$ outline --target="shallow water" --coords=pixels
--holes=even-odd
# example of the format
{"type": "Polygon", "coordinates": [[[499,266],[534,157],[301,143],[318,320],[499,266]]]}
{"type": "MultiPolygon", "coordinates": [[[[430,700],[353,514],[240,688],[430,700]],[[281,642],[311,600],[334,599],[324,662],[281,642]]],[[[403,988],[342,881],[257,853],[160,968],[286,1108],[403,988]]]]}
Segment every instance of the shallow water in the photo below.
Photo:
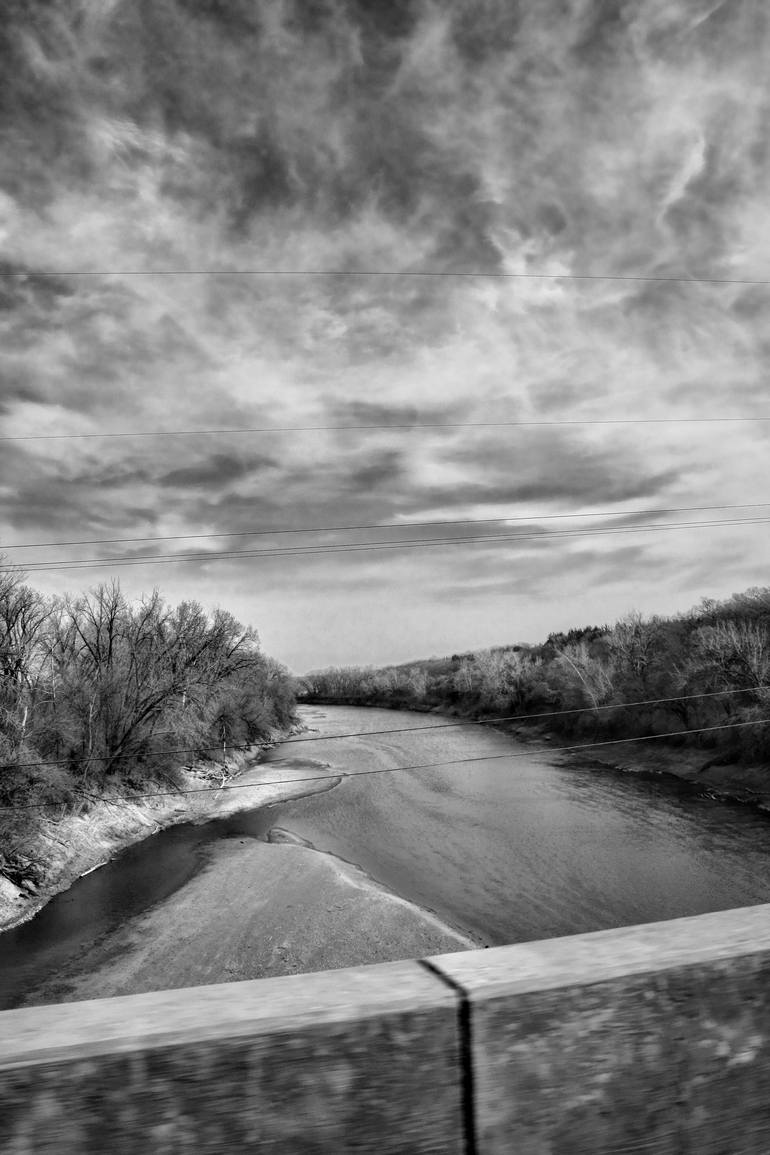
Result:
{"type": "Polygon", "coordinates": [[[77,959],[108,938],[111,932],[174,894],[198,872],[206,860],[206,849],[219,839],[231,837],[265,837],[274,820],[269,808],[197,824],[188,823],[170,827],[130,847],[102,867],[77,880],[68,890],[54,897],[32,920],[0,935],[0,1010],[15,1006],[45,981],[48,988],[57,974],[77,968],[77,959]]]}
{"type": "Polygon", "coordinates": [[[77,959],[133,917],[170,897],[202,867],[209,847],[224,837],[266,837],[273,825],[292,832],[317,848],[356,863],[397,893],[433,911],[450,924],[492,945],[643,922],[770,901],[770,820],[750,809],[701,799],[685,783],[553,766],[547,752],[535,752],[506,736],[476,726],[429,729],[442,719],[400,712],[342,707],[305,708],[306,723],[318,730],[275,749],[267,759],[295,777],[319,773],[319,764],[330,764],[323,774],[368,772],[359,778],[348,778],[328,792],[198,825],[176,825],[134,846],[51,901],[31,922],[0,936],[0,1008],[18,1005],[39,984],[77,968],[77,959]],[[401,733],[368,735],[361,732],[403,729],[401,733]],[[429,768],[389,770],[435,762],[429,768]]]}
{"type": "Polygon", "coordinates": [[[380,710],[324,707],[306,711],[308,724],[318,726],[326,740],[285,745],[270,755],[274,762],[290,754],[324,759],[344,772],[441,761],[441,766],[346,779],[336,789],[319,797],[297,800],[281,807],[280,825],[321,849],[355,862],[399,894],[433,910],[454,925],[493,945],[669,918],[770,901],[770,820],[750,808],[707,800],[674,778],[658,779],[553,766],[547,752],[536,753],[506,736],[477,726],[426,730],[441,718],[380,710]],[[356,738],[328,738],[334,733],[405,727],[406,733],[356,738]],[[491,755],[491,760],[447,764],[476,755],[491,755]]]}

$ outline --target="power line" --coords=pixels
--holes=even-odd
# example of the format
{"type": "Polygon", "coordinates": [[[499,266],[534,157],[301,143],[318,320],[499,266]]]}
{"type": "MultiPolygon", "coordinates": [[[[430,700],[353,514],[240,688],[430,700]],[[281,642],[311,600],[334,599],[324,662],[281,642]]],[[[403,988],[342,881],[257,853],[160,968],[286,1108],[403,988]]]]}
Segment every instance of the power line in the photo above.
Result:
{"type": "Polygon", "coordinates": [[[58,562],[11,563],[3,568],[7,570],[23,570],[31,573],[130,565],[142,565],[152,562],[165,564],[204,562],[245,558],[299,556],[315,556],[375,551],[392,548],[415,549],[483,542],[509,542],[521,540],[568,538],[609,535],[628,532],[704,528],[767,523],[770,518],[745,518],[697,522],[682,522],[670,524],[652,524],[589,530],[553,530],[526,534],[428,538],[405,538],[379,542],[282,547],[235,551],[162,553],[106,559],[95,558],[58,562]]]}
{"type": "Polygon", "coordinates": [[[140,431],[110,431],[46,434],[8,435],[0,436],[0,442],[39,441],[84,439],[109,439],[206,436],[211,435],[267,434],[278,433],[404,430],[434,429],[515,428],[675,424],[710,424],[770,422],[770,415],[751,416],[700,417],[582,419],[435,423],[415,423],[281,426],[140,431]]]}
{"type": "Polygon", "coordinates": [[[172,535],[152,535],[132,537],[85,539],[62,541],[21,543],[0,546],[3,553],[9,550],[69,547],[86,545],[125,544],[144,542],[179,541],[196,539],[203,540],[295,534],[350,532],[369,530],[406,529],[422,526],[433,526],[499,524],[515,522],[538,522],[547,520],[593,518],[627,517],[647,515],[660,515],[683,512],[770,508],[770,502],[747,503],[642,509],[614,511],[561,513],[524,516],[514,515],[492,518],[431,519],[408,522],[375,523],[343,526],[330,526],[295,528],[280,528],[210,533],[191,533],[172,535]]]}
{"type": "Polygon", "coordinates": [[[523,722],[583,714],[594,714],[600,711],[618,710],[643,706],[655,706],[674,702],[689,701],[728,695],[765,691],[770,692],[770,686],[760,686],[737,689],[678,695],[673,697],[665,697],[570,709],[476,719],[461,720],[445,723],[439,723],[416,727],[405,727],[382,730],[357,732],[287,739],[286,745],[330,740],[340,738],[366,737],[372,735],[388,735],[402,733],[412,733],[440,729],[484,725],[491,725],[507,722],[523,722]]]}
{"type": "MultiPolygon", "coordinates": [[[[532,757],[534,753],[556,754],[576,752],[582,750],[701,734],[731,729],[770,724],[770,717],[753,720],[636,737],[598,741],[561,747],[547,748],[541,751],[512,751],[504,754],[484,755],[426,763],[389,767],[360,771],[346,771],[336,768],[329,774],[265,780],[255,783],[236,783],[226,786],[197,788],[151,792],[118,803],[108,799],[102,800],[117,806],[152,798],[222,792],[230,790],[331,780],[337,778],[344,779],[398,772],[413,771],[479,762],[527,757],[532,757]]],[[[0,807],[0,811],[39,809],[58,804],[48,802],[22,805],[17,807],[7,806],[0,807]]],[[[72,792],[83,794],[80,790],[72,792]]]]}
{"type": "Polygon", "coordinates": [[[172,554],[163,553],[102,559],[93,558],[77,560],[50,561],[6,564],[3,568],[7,571],[20,571],[31,574],[39,572],[79,570],[153,564],[199,563],[246,558],[269,558],[360,553],[396,548],[408,551],[426,548],[452,546],[481,542],[492,543],[538,540],[549,540],[601,536],[632,532],[666,531],[769,523],[769,517],[659,524],[655,523],[587,530],[548,530],[544,532],[437,538],[403,538],[390,541],[289,547],[273,547],[254,550],[224,551],[213,553],[188,551],[172,554]]]}
{"type": "Polygon", "coordinates": [[[105,270],[73,269],[54,271],[16,270],[0,270],[0,276],[15,278],[40,277],[60,278],[67,277],[226,276],[305,277],[435,278],[523,280],[548,280],[586,282],[600,281],[621,282],[766,286],[770,280],[764,279],[676,275],[544,272],[514,272],[491,270],[330,269],[306,268],[289,269],[273,268],[198,268],[194,269],[133,269],[105,270]]]}
{"type": "MultiPolygon", "coordinates": [[[[118,762],[130,759],[135,761],[171,755],[190,755],[202,758],[201,751],[222,749],[222,742],[205,745],[130,753],[105,755],[93,754],[85,758],[73,759],[68,757],[55,759],[0,764],[5,769],[26,769],[47,766],[71,765],[75,767],[80,767],[95,762],[118,762]]],[[[253,750],[256,743],[227,745],[228,752],[241,752],[253,750]]]]}
{"type": "MultiPolygon", "coordinates": [[[[353,732],[302,738],[289,738],[281,742],[282,745],[292,745],[304,742],[315,742],[335,739],[380,736],[407,732],[412,733],[428,730],[495,724],[512,721],[522,722],[587,713],[593,714],[598,710],[608,710],[660,704],[675,701],[695,700],[770,690],[770,686],[756,685],[743,688],[697,693],[666,698],[659,698],[611,704],[602,706],[578,707],[572,709],[531,714],[522,714],[479,719],[460,720],[423,726],[353,732]]],[[[0,764],[3,768],[24,769],[63,765],[83,766],[91,762],[106,762],[143,759],[173,755],[192,755],[201,756],[201,751],[221,749],[221,742],[210,744],[125,754],[93,755],[75,760],[68,757],[63,758],[0,764]]],[[[228,745],[227,750],[240,752],[253,750],[255,743],[228,745]]],[[[173,731],[157,731],[156,734],[169,733],[173,731]]],[[[692,730],[687,733],[696,733],[700,731],[692,730]]]]}

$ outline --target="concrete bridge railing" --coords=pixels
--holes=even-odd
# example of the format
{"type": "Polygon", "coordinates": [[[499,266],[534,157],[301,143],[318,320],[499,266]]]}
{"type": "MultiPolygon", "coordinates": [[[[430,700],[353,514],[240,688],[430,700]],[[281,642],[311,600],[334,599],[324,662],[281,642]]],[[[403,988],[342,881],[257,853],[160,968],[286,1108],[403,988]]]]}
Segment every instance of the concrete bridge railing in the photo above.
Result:
{"type": "Polygon", "coordinates": [[[635,1152],[705,1155],[767,1155],[770,1150],[770,906],[761,906],[617,930],[391,964],[0,1013],[0,1149],[5,1155],[123,1153],[333,1152],[618,1155],[635,1152]]]}

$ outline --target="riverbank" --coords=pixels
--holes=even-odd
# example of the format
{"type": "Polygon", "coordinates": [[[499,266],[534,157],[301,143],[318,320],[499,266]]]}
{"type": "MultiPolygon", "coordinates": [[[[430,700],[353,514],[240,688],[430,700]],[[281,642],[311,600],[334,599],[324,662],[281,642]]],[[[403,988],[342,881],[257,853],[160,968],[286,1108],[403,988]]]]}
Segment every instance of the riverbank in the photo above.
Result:
{"type": "Polygon", "coordinates": [[[742,764],[709,757],[708,752],[674,748],[650,742],[645,749],[634,743],[623,743],[610,748],[612,753],[603,754],[601,750],[587,755],[579,751],[563,755],[565,765],[625,773],[646,774],[657,777],[673,777],[690,785],[695,791],[718,801],[748,805],[770,815],[770,766],[742,764]]]}
{"type": "Polygon", "coordinates": [[[622,741],[593,745],[587,742],[585,751],[579,748],[582,742],[549,733],[544,728],[497,725],[496,730],[545,752],[552,751],[555,765],[616,773],[640,774],[662,778],[668,776],[688,784],[694,791],[715,800],[746,805],[770,814],[770,766],[733,761],[724,753],[675,746],[662,740],[622,741]],[[565,745],[573,749],[562,750],[565,745]]]}
{"type": "Polygon", "coordinates": [[[566,934],[768,901],[770,864],[765,845],[766,817],[739,807],[700,803],[672,781],[653,786],[643,777],[665,772],[657,749],[647,752],[658,764],[623,763],[622,758],[654,743],[572,751],[573,770],[556,740],[528,729],[527,734],[374,710],[322,709],[300,711],[308,733],[297,744],[285,743],[223,792],[222,808],[150,838],[62,894],[35,920],[6,936],[6,1006],[125,994],[141,990],[309,971],[566,934]],[[293,788],[307,795],[313,785],[326,792],[276,807],[264,804],[293,788]],[[219,821],[237,796],[243,812],[219,821]],[[618,770],[648,771],[636,781],[618,770]],[[252,781],[270,788],[252,796],[252,781]],[[597,763],[599,752],[615,761],[597,763]]]}
{"type": "MultiPolygon", "coordinates": [[[[34,865],[37,881],[31,889],[16,885],[0,874],[0,933],[32,918],[53,896],[69,888],[76,879],[106,863],[119,852],[169,826],[187,822],[199,822],[325,790],[336,784],[336,778],[307,785],[294,783],[291,762],[284,761],[279,768],[260,763],[264,754],[302,728],[294,727],[289,731],[274,734],[268,741],[227,758],[227,781],[222,781],[221,766],[203,762],[177,771],[178,788],[159,782],[147,795],[129,797],[117,794],[94,801],[87,813],[64,815],[60,820],[40,819],[25,837],[20,852],[34,865]]],[[[320,773],[326,764],[319,764],[320,773]]]]}
{"type": "Polygon", "coordinates": [[[726,752],[672,745],[656,738],[640,741],[629,740],[593,745],[584,740],[556,733],[539,723],[486,723],[460,711],[425,705],[409,705],[384,701],[352,699],[325,703],[313,702],[314,706],[344,704],[349,706],[401,710],[411,713],[441,718],[460,724],[478,725],[480,729],[492,729],[528,746],[539,752],[552,752],[557,765],[611,772],[646,774],[657,777],[671,776],[689,784],[696,791],[717,800],[740,803],[770,813],[770,765],[732,761],[726,752]],[[585,744],[587,750],[574,749],[585,744]],[[565,752],[561,747],[573,747],[565,752]]]}
{"type": "Polygon", "coordinates": [[[250,838],[224,839],[207,852],[207,862],[195,876],[169,898],[92,945],[70,968],[64,967],[30,992],[23,1005],[74,1001],[363,965],[475,948],[481,944],[443,924],[435,915],[388,891],[355,866],[319,852],[284,834],[265,842],[250,838]]]}

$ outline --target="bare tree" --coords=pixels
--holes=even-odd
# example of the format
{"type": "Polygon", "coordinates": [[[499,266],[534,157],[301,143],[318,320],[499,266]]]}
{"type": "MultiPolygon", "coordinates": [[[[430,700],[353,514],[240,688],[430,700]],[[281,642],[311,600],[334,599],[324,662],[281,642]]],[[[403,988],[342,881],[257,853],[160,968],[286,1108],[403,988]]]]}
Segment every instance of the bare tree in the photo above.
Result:
{"type": "Polygon", "coordinates": [[[26,742],[34,721],[34,708],[39,686],[44,648],[42,643],[44,630],[51,609],[40,594],[25,584],[21,575],[14,571],[0,570],[0,711],[0,730],[11,752],[18,753],[26,742]]]}

